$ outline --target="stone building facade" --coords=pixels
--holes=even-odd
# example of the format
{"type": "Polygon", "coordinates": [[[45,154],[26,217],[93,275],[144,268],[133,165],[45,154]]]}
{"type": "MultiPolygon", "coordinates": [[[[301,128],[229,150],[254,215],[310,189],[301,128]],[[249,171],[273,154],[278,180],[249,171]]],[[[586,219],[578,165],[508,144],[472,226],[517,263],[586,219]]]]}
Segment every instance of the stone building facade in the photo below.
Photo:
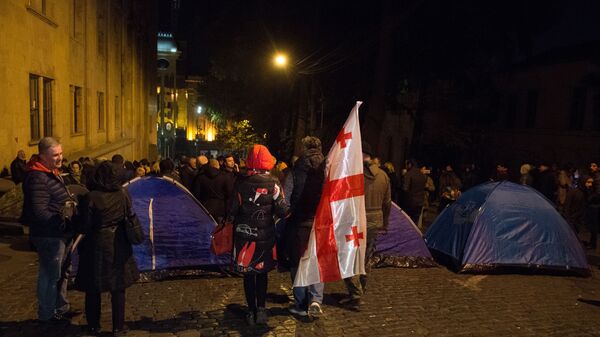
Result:
{"type": "Polygon", "coordinates": [[[28,157],[37,152],[37,141],[43,137],[52,136],[62,141],[65,158],[73,160],[81,156],[108,157],[118,153],[131,160],[156,156],[156,64],[157,8],[156,1],[136,0],[0,0],[0,89],[5,97],[0,114],[2,121],[0,125],[0,165],[8,166],[21,148],[28,157]]]}
{"type": "Polygon", "coordinates": [[[600,66],[597,59],[600,54],[600,46],[597,42],[552,50],[515,67],[499,75],[496,82],[503,99],[500,113],[494,128],[490,129],[487,141],[495,154],[502,162],[517,164],[524,162],[538,163],[544,161],[551,163],[569,164],[585,168],[590,161],[597,161],[600,156],[600,66]]]}

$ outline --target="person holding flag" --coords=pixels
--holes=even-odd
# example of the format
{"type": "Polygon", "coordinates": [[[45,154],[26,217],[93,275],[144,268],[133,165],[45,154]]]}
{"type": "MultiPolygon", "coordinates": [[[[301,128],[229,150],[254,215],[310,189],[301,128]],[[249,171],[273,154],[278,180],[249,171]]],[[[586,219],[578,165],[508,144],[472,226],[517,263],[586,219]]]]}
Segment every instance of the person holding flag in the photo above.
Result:
{"type": "MultiPolygon", "coordinates": [[[[301,259],[294,283],[294,287],[302,287],[324,282],[332,282],[364,274],[367,261],[367,240],[371,240],[369,248],[372,254],[376,228],[385,226],[391,205],[391,195],[389,180],[383,171],[370,165],[371,156],[370,149],[366,149],[368,153],[363,153],[361,139],[358,110],[362,102],[357,102],[337,137],[327,156],[324,182],[321,196],[310,235],[308,246],[301,259]],[[368,207],[365,207],[365,191],[368,190],[368,207]],[[367,172],[363,175],[363,169],[366,165],[367,172]],[[371,228],[371,236],[367,231],[367,227],[371,228]]],[[[350,281],[346,281],[354,287],[349,287],[350,299],[346,302],[358,307],[366,280],[363,276],[363,283],[350,281]]]]}
{"type": "Polygon", "coordinates": [[[367,225],[365,267],[365,274],[344,279],[345,284],[348,290],[350,297],[340,300],[340,304],[348,305],[358,311],[362,302],[361,297],[366,292],[367,276],[370,270],[369,261],[375,250],[375,240],[379,231],[387,228],[388,220],[391,207],[391,190],[389,178],[385,172],[379,168],[377,164],[372,162],[373,152],[369,144],[363,141],[362,148],[364,169],[364,185],[365,197],[366,219],[367,225]]]}
{"type": "MultiPolygon", "coordinates": [[[[321,140],[317,137],[307,136],[302,141],[303,152],[295,164],[291,174],[293,183],[290,190],[286,192],[291,194],[290,203],[291,216],[286,223],[288,256],[290,257],[290,271],[293,282],[296,275],[300,259],[306,250],[323,186],[325,170],[325,158],[322,152],[321,140]]],[[[291,313],[301,316],[309,315],[316,318],[323,314],[321,307],[323,299],[324,283],[318,283],[305,287],[294,287],[293,292],[295,303],[288,309],[291,313]]]]}

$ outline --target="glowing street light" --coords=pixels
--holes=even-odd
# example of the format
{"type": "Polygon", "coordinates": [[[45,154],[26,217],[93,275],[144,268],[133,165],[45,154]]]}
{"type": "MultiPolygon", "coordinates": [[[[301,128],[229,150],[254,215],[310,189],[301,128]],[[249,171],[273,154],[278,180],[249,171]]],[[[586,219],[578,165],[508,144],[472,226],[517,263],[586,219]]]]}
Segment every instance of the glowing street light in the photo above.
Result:
{"type": "Polygon", "coordinates": [[[274,56],[273,61],[274,65],[279,68],[284,68],[287,66],[288,60],[287,56],[285,54],[279,53],[274,56]]]}
{"type": "Polygon", "coordinates": [[[202,106],[198,106],[197,109],[197,114],[201,114],[203,109],[203,107],[202,106]]]}

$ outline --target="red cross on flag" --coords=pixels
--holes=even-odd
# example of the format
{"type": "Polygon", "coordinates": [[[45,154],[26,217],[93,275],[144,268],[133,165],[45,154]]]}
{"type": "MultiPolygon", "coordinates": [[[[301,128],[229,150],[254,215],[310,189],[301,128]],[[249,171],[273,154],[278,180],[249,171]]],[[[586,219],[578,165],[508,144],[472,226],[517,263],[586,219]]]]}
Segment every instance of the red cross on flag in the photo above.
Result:
{"type": "Polygon", "coordinates": [[[293,286],[306,286],[318,283],[336,281],[359,274],[365,274],[364,264],[366,245],[366,216],[364,194],[364,183],[361,138],[358,111],[361,101],[356,103],[327,156],[325,173],[326,179],[316,214],[307,249],[301,259],[293,286]]]}

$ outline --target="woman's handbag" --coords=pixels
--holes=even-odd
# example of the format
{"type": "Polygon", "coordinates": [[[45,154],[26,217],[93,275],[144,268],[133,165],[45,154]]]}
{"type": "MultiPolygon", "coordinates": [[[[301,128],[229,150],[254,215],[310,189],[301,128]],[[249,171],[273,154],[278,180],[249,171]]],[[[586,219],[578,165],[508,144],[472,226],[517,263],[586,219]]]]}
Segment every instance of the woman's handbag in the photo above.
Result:
{"type": "Polygon", "coordinates": [[[136,214],[131,212],[131,202],[127,194],[127,192],[123,191],[125,195],[126,201],[126,213],[125,217],[123,221],[126,236],[129,242],[133,245],[139,245],[144,241],[144,237],[142,229],[141,224],[136,214]]]}
{"type": "Polygon", "coordinates": [[[210,248],[212,253],[218,256],[231,252],[233,248],[233,224],[229,222],[225,222],[222,224],[217,226],[213,231],[211,237],[211,246],[210,248]]]}
{"type": "Polygon", "coordinates": [[[124,222],[126,235],[129,242],[134,245],[139,245],[144,241],[144,237],[141,225],[138,218],[136,214],[127,215],[124,222]]]}

